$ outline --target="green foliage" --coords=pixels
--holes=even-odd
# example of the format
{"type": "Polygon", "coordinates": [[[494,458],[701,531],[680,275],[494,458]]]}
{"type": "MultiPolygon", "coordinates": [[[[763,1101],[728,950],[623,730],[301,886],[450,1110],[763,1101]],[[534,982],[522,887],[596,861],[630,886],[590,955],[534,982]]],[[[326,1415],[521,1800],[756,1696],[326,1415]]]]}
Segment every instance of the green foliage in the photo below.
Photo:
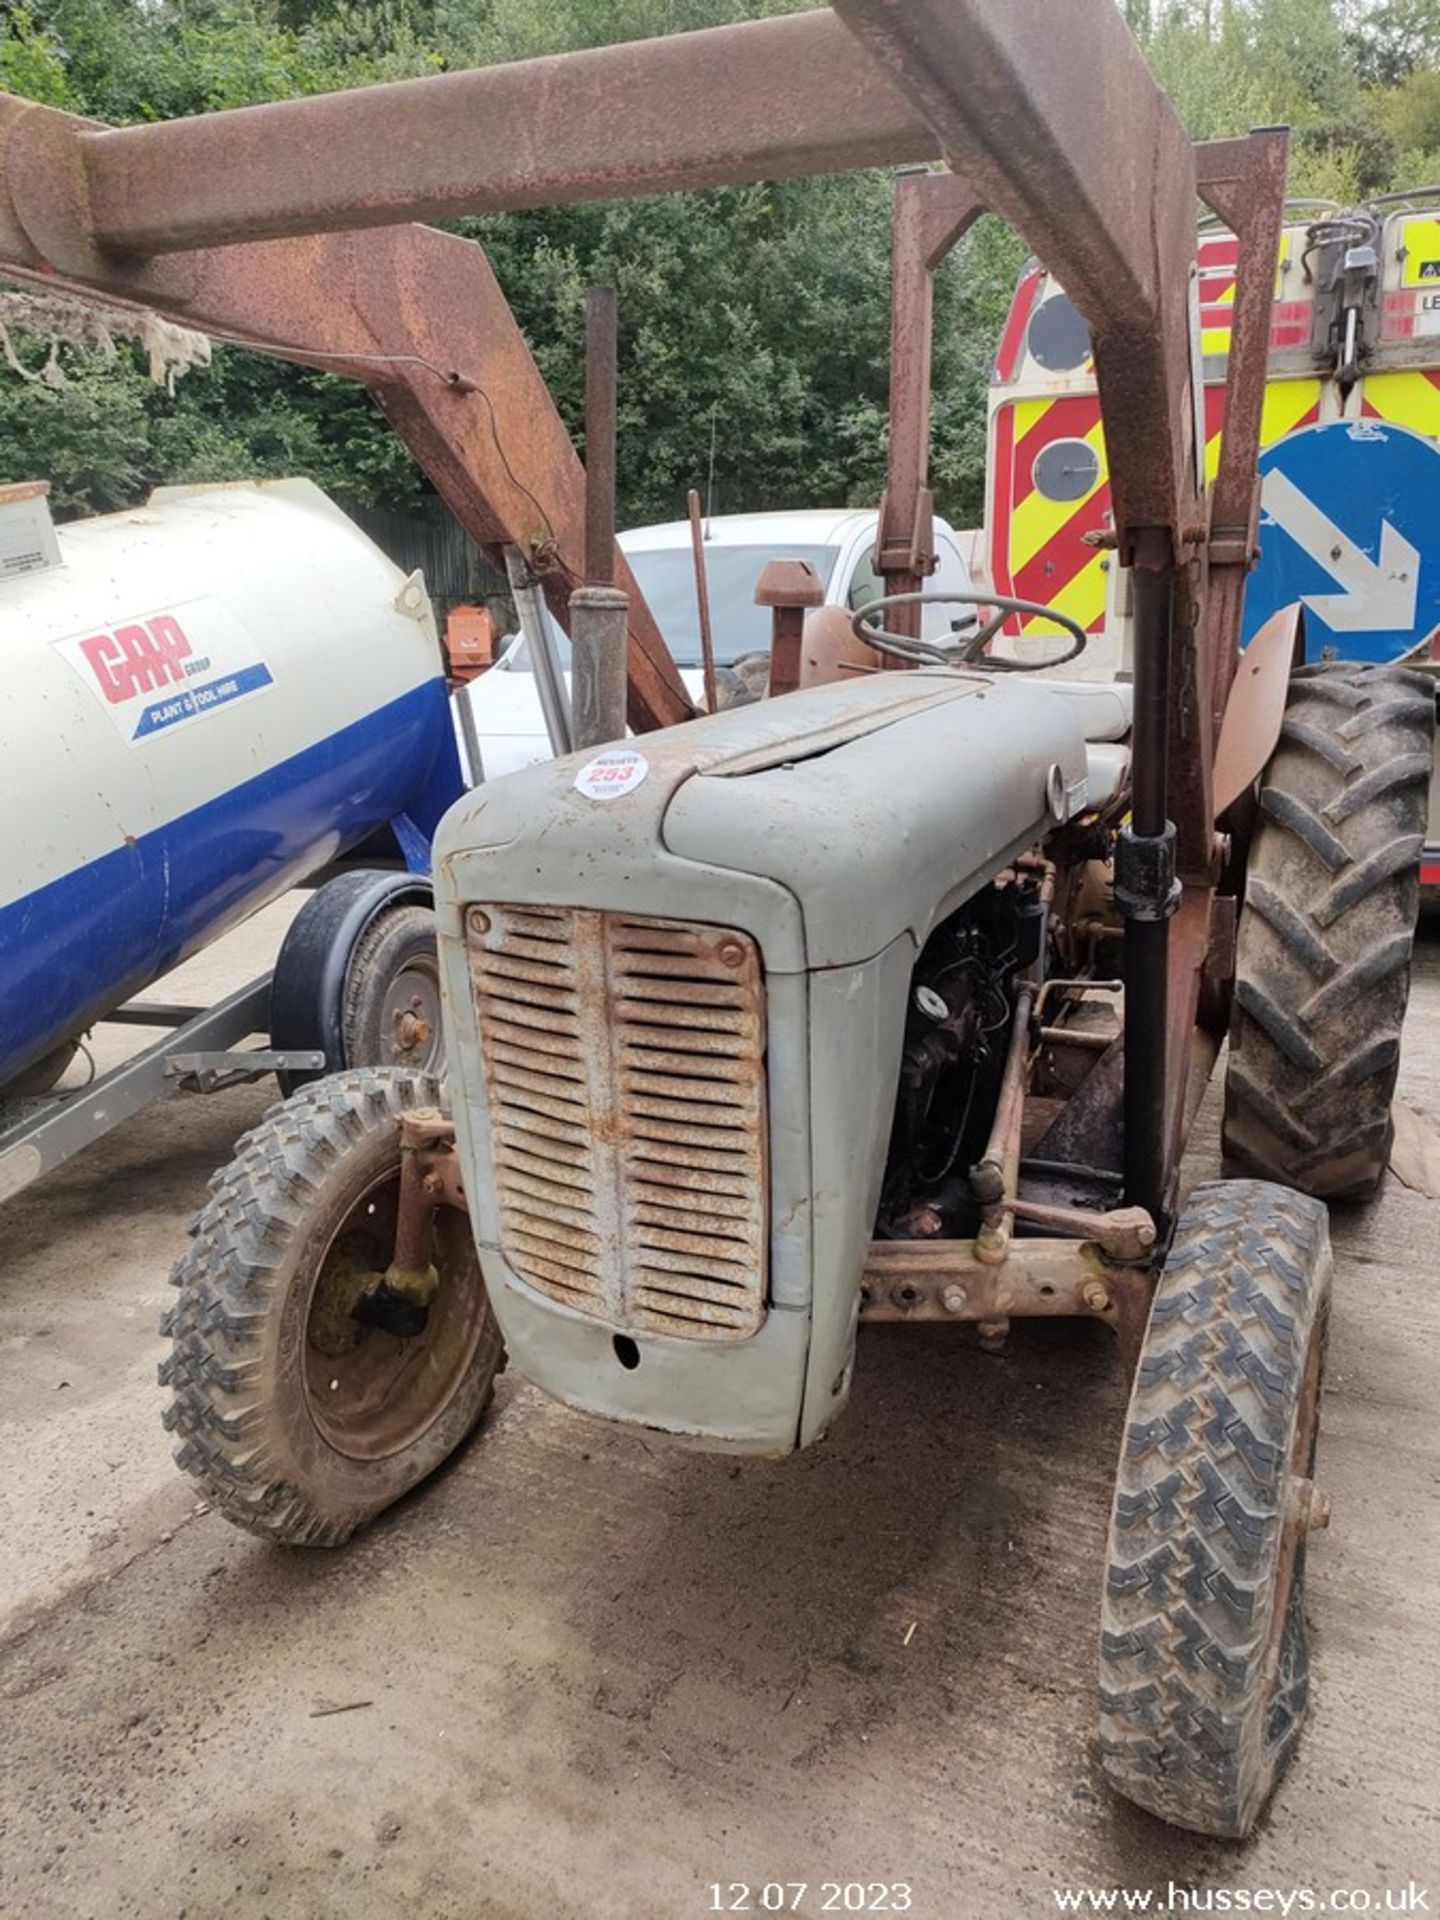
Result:
{"type": "Polygon", "coordinates": [[[1440,61],[1440,0],[1381,0],[1367,5],[1362,2],[1345,8],[1347,54],[1361,82],[1382,88],[1392,87],[1418,69],[1440,61]]]}
{"type": "Polygon", "coordinates": [[[1208,139],[1237,134],[1256,124],[1284,124],[1292,133],[1291,193],[1352,201],[1391,185],[1397,162],[1396,147],[1363,84],[1354,59],[1355,40],[1333,0],[1210,0],[1199,5],[1148,0],[1142,41],[1153,69],[1195,138],[1208,139]]]}
{"type": "Polygon", "coordinates": [[[727,24],[740,20],[808,10],[825,0],[435,0],[431,14],[434,38],[456,65],[517,59],[727,24]]]}
{"type": "MultiPolygon", "coordinates": [[[[715,499],[722,510],[876,500],[883,481],[887,404],[890,181],[878,173],[544,211],[462,223],[486,248],[576,439],[582,416],[584,290],[595,280],[617,285],[621,308],[621,512],[631,523],[679,514],[689,485],[707,486],[714,446],[715,499]]],[[[0,7],[0,89],[118,123],[164,118],[794,10],[803,0],[14,0],[0,7]]],[[[1440,169],[1440,0],[1118,0],[1194,136],[1208,139],[1283,120],[1294,128],[1292,191],[1350,200],[1440,169]]],[[[0,375],[0,444],[7,473],[49,476],[63,510],[102,510],[130,502],[157,483],[305,472],[344,500],[406,509],[422,501],[427,485],[385,423],[347,382],[219,347],[212,367],[191,373],[171,396],[150,386],[128,349],[112,369],[65,348],[72,384],[55,394],[0,375]]],[[[940,508],[962,525],[981,516],[987,373],[1024,249],[998,221],[982,221],[937,278],[933,468],[940,508]]]]}
{"type": "Polygon", "coordinates": [[[17,6],[10,12],[0,44],[0,90],[58,108],[71,108],[75,104],[68,85],[62,50],[54,35],[25,7],[17,6]]]}
{"type": "Polygon", "coordinates": [[[375,5],[331,4],[296,29],[286,28],[267,0],[33,0],[29,10],[31,38],[41,31],[58,60],[72,104],[97,118],[122,123],[169,118],[415,75],[441,66],[441,55],[420,40],[410,9],[394,0],[375,5]]]}
{"type": "Polygon", "coordinates": [[[1440,156],[1440,69],[1425,68],[1412,71],[1390,93],[1382,105],[1384,125],[1401,152],[1440,156]]]}
{"type": "Polygon", "coordinates": [[[108,370],[93,360],[71,365],[69,382],[59,390],[0,376],[0,447],[4,447],[5,478],[41,476],[51,481],[53,506],[60,518],[72,513],[114,510],[133,503],[148,489],[150,440],[147,406],[149,383],[132,361],[125,359],[108,370]]]}

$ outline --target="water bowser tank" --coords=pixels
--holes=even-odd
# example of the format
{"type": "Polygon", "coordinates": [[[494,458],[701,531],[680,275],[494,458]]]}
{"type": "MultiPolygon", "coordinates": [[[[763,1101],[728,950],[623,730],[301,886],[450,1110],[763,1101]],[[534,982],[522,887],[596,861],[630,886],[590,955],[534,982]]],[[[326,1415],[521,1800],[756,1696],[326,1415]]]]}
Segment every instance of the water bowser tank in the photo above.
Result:
{"type": "Polygon", "coordinates": [[[384,825],[393,824],[411,866],[427,869],[430,831],[462,786],[439,647],[428,599],[315,485],[289,481],[157,490],[144,508],[51,529],[36,486],[0,490],[0,818],[0,1088],[219,934],[384,825]]]}

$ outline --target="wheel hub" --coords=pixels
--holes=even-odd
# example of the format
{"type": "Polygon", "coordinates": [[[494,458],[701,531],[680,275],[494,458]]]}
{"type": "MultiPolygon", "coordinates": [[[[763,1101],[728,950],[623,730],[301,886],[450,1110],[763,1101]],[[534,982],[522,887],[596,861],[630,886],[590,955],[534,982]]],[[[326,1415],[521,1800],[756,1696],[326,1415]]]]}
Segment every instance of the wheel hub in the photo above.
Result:
{"type": "Polygon", "coordinates": [[[361,1461],[382,1458],[411,1444],[445,1404],[471,1358],[486,1316],[485,1293],[467,1219],[455,1207],[438,1205],[428,1218],[422,1267],[413,1275],[398,1276],[390,1270],[399,1210],[400,1176],[394,1173],[362,1197],[341,1224],[319,1264],[305,1323],[304,1380],[308,1410],[323,1439],[336,1451],[361,1461]]]}
{"type": "Polygon", "coordinates": [[[433,1070],[438,1052],[441,1021],[438,972],[418,962],[410,965],[397,975],[386,993],[381,1028],[393,1064],[433,1070]]]}
{"type": "Polygon", "coordinates": [[[353,1351],[362,1341],[363,1333],[356,1317],[357,1305],[382,1277],[363,1265],[343,1257],[337,1257],[329,1261],[313,1295],[307,1331],[308,1342],[317,1351],[332,1357],[353,1351]]]}

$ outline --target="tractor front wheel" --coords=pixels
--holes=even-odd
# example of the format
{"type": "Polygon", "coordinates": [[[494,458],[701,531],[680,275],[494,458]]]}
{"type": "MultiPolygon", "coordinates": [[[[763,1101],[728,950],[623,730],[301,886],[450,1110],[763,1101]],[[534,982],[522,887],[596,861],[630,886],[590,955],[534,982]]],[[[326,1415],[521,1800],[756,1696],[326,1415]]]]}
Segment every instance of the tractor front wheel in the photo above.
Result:
{"type": "Polygon", "coordinates": [[[1327,1516],[1312,1480],[1332,1267],[1325,1206],[1318,1200],[1267,1183],[1228,1180],[1196,1189],[1183,1214],[1159,1281],[1128,1410],[1111,1520],[1101,1636],[1099,1709],[1102,1768],[1118,1792],[1172,1824],[1219,1837],[1241,1837],[1250,1831],[1295,1747],[1308,1701],[1309,1665],[1304,1599],[1307,1533],[1327,1516]]]}
{"type": "Polygon", "coordinates": [[[164,1423],[180,1439],[175,1458],[209,1501],[249,1532],[286,1544],[336,1545],[424,1479],[466,1439],[485,1410],[504,1357],[501,1336],[489,1304],[467,1214],[442,1203],[429,1222],[428,1263],[438,1285],[425,1305],[396,1298],[383,1279],[394,1257],[401,1176],[400,1113],[438,1104],[439,1084],[429,1076],[396,1070],[350,1070],[307,1086],[268,1114],[213,1181],[210,1199],[191,1228],[191,1245],[171,1275],[180,1296],[161,1327],[173,1344],[159,1377],[174,1392],[164,1423]]]}

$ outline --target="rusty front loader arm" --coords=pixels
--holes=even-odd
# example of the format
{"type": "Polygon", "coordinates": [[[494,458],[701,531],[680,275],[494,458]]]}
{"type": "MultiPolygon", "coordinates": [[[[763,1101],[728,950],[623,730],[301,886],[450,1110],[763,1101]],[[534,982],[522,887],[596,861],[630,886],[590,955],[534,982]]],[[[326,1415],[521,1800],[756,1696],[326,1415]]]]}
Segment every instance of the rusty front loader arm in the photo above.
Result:
{"type": "MultiPolygon", "coordinates": [[[[71,205],[98,249],[141,256],[282,236],[761,180],[939,158],[936,134],[829,11],[818,11],[118,130],[89,125],[79,131],[71,205]]],[[[31,175],[27,188],[38,207],[49,194],[46,181],[31,175]]]]}
{"type": "Polygon", "coordinates": [[[1122,557],[1128,562],[1140,531],[1163,528],[1178,559],[1181,545],[1201,537],[1200,485],[1190,391],[1189,274],[1194,254],[1195,164],[1192,145],[1113,5],[1056,6],[1036,0],[838,0],[835,10],[933,129],[953,170],[964,177],[983,205],[1009,220],[1063,283],[1090,325],[1112,456],[1112,486],[1122,557]],[[1093,75],[1105,98],[1100,113],[1092,91],[1075,85],[1079,73],[1093,75]]]}
{"type": "MultiPolygon", "coordinates": [[[[1095,691],[955,673],[797,689],[818,577],[793,561],[757,595],[778,610],[769,707],[719,714],[626,761],[623,788],[541,763],[450,809],[435,841],[450,1118],[410,1108],[416,1075],[357,1072],[299,1092],[250,1141],[198,1222],[168,1325],[180,1460],[232,1519],[279,1540],[332,1545],[428,1474],[476,1425],[507,1346],[521,1372],[568,1404],[645,1430],[760,1456],[818,1440],[850,1390],[857,1318],[972,1320],[994,1345],[1013,1314],[1086,1314],[1115,1326],[1137,1365],[1114,1506],[1100,1640],[1099,1757],[1121,1793],[1196,1832],[1240,1838],[1252,1827],[1298,1736],[1306,1670],[1303,1535],[1324,1517],[1311,1479],[1331,1260],[1320,1193],[1370,1193],[1384,1172],[1409,940],[1394,921],[1361,938],[1374,885],[1401,912],[1422,836],[1393,837],[1429,766],[1430,690],[1404,684],[1369,717],[1373,760],[1306,747],[1307,767],[1360,773],[1329,818],[1385,808],[1383,874],[1368,842],[1252,840],[1236,959],[1236,866],[1216,834],[1214,764],[1257,522],[1256,461],[1286,148],[1276,131],[1195,149],[1110,0],[837,0],[830,10],[123,131],[0,98],[0,270],[129,305],[364,382],[468,531],[529,560],[559,615],[584,577],[609,575],[610,489],[587,479],[482,250],[413,220],[939,159],[897,192],[890,470],[876,560],[891,583],[915,585],[932,564],[927,465],[933,268],[982,208],[1007,218],[1059,279],[1088,327],[1103,410],[1118,559],[1132,573],[1133,715],[1114,688],[1093,756],[1078,706],[1095,691]],[[1197,198],[1222,215],[1240,246],[1219,479],[1206,490],[1195,227],[1197,198]],[[1226,1142],[1258,1179],[1207,1184],[1179,1209],[1179,1150],[1232,993],[1238,1014],[1226,1142]],[[1234,1593],[1191,1576],[1215,1563],[1218,1506],[1234,1495],[1247,1519],[1223,1544],[1234,1593]],[[1115,939],[1111,901],[1124,923],[1124,984],[1095,978],[1115,939]],[[1336,986],[1385,1004],[1358,1039],[1336,986]],[[1290,1028],[1282,992],[1315,1018],[1290,1028]]],[[[629,714],[639,728],[690,714],[679,676],[622,563],[630,598],[629,714]]],[[[1221,795],[1276,779],[1279,707],[1226,754],[1221,795]]],[[[594,352],[590,447],[610,450],[610,353],[594,352]]],[[[1288,673],[1294,609],[1266,668],[1288,673]]],[[[1086,640],[1056,594],[1039,612],[1086,640]]],[[[871,639],[914,661],[917,648],[872,626],[871,639]]]]}
{"type": "MultiPolygon", "coordinates": [[[[0,270],[112,302],[140,304],[203,331],[235,339],[297,362],[348,375],[364,384],[465,530],[490,551],[519,546],[541,579],[553,615],[567,619],[569,593],[585,580],[585,479],[583,466],[481,247],[413,224],[360,235],[318,235],[200,251],[141,262],[123,256],[86,271],[84,251],[54,250],[75,264],[59,273],[16,217],[14,201],[0,192],[0,270]]],[[[694,711],[648,607],[617,551],[618,578],[629,589],[630,718],[637,731],[678,722],[694,711]]],[[[0,96],[0,144],[9,133],[5,182],[13,184],[14,156],[49,156],[56,179],[88,123],[0,96]]]]}

